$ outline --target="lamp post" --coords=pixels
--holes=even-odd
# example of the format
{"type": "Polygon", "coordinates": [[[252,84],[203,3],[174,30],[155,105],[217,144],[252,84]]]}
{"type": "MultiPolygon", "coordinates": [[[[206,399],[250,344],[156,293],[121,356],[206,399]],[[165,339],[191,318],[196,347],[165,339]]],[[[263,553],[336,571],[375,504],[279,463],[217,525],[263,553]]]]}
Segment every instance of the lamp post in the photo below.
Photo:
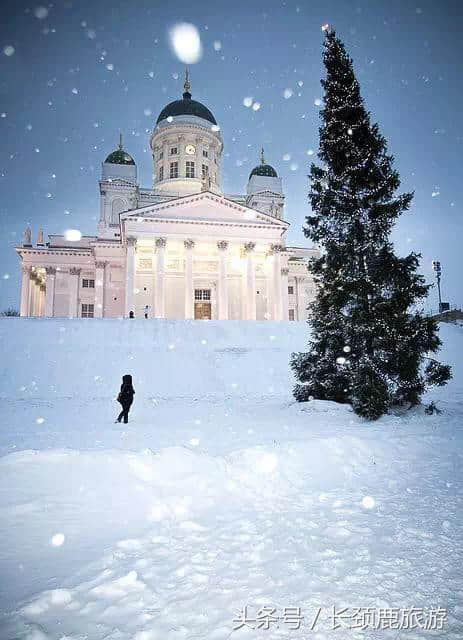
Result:
{"type": "Polygon", "coordinates": [[[432,266],[433,270],[436,274],[437,284],[438,288],[439,306],[439,312],[443,311],[442,310],[441,290],[440,286],[441,274],[442,272],[441,265],[440,261],[432,261],[432,266]]]}

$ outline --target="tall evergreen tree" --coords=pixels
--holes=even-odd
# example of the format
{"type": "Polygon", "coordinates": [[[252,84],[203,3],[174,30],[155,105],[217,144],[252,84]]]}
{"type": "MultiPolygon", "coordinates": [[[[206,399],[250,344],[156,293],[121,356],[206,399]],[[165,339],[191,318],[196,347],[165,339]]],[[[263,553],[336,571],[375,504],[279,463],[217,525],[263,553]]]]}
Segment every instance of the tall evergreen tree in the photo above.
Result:
{"type": "Polygon", "coordinates": [[[370,419],[377,419],[394,404],[416,405],[429,384],[443,385],[451,376],[450,368],[427,357],[428,352],[436,352],[441,344],[436,323],[417,309],[416,305],[427,295],[429,287],[417,272],[421,255],[414,253],[402,258],[395,255],[390,236],[393,226],[402,212],[409,209],[413,193],[396,194],[400,184],[399,175],[393,168],[393,157],[388,155],[386,142],[377,125],[370,122],[353,69],[353,64],[342,43],[333,30],[326,29],[323,58],[326,69],[326,79],[322,80],[324,91],[324,107],[321,111],[319,166],[312,164],[310,172],[310,199],[312,214],[306,218],[305,235],[322,248],[321,258],[311,260],[310,268],[317,284],[317,297],[308,310],[311,333],[308,353],[292,354],[291,365],[299,381],[293,392],[297,400],[304,401],[311,397],[351,404],[357,414],[370,419]]]}

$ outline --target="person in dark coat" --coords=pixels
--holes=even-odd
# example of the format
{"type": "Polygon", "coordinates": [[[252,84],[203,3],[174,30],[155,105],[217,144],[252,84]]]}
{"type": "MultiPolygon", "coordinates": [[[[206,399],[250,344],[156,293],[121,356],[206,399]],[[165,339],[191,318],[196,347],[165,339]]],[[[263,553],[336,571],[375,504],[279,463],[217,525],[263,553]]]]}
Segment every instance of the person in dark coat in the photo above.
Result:
{"type": "Polygon", "coordinates": [[[123,376],[122,381],[120,392],[117,398],[118,402],[122,405],[122,410],[119,415],[116,421],[120,423],[122,419],[124,419],[124,423],[128,423],[128,416],[130,408],[133,402],[133,397],[135,393],[132,383],[132,377],[129,373],[123,376]]]}

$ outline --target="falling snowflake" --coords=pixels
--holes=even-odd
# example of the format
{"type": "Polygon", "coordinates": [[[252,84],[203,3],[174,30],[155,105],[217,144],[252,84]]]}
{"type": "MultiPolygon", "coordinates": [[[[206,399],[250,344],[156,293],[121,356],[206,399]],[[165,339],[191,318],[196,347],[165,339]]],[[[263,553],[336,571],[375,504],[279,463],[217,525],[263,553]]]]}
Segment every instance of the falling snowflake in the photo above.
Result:
{"type": "Polygon", "coordinates": [[[253,98],[249,96],[248,96],[243,99],[243,105],[248,108],[252,106],[253,102],[253,98]]]}
{"type": "Polygon", "coordinates": [[[78,89],[74,87],[72,90],[73,95],[74,94],[78,94],[78,89]]]}
{"type": "Polygon", "coordinates": [[[252,109],[255,111],[259,110],[261,108],[261,104],[258,102],[254,102],[252,106],[252,109]]]}
{"type": "Polygon", "coordinates": [[[291,154],[287,153],[283,155],[283,160],[285,161],[289,161],[291,158],[291,154]]]}
{"type": "Polygon", "coordinates": [[[51,544],[56,547],[62,546],[65,540],[65,536],[61,533],[57,533],[52,536],[51,540],[51,544]]]}
{"type": "Polygon", "coordinates": [[[169,37],[172,50],[180,61],[185,64],[193,64],[198,62],[202,55],[202,48],[200,36],[198,29],[192,24],[188,23],[179,23],[170,29],[169,33],[169,37]]]}
{"type": "Polygon", "coordinates": [[[336,360],[337,364],[341,365],[345,364],[346,360],[344,357],[338,357],[336,360]]]}
{"type": "Polygon", "coordinates": [[[114,69],[114,65],[112,63],[108,63],[107,65],[106,63],[106,69],[110,71],[113,71],[114,69]]]}
{"type": "Polygon", "coordinates": [[[214,40],[213,46],[215,51],[220,51],[222,49],[222,45],[221,41],[217,40],[215,42],[214,40]]]}
{"type": "Polygon", "coordinates": [[[317,106],[321,106],[322,104],[322,100],[319,98],[318,98],[314,100],[314,105],[317,106]]]}
{"type": "Polygon", "coordinates": [[[6,45],[3,49],[4,54],[9,57],[13,55],[15,52],[15,48],[11,45],[6,45]]]}
{"type": "Polygon", "coordinates": [[[36,18],[41,19],[45,19],[48,15],[49,12],[47,8],[42,6],[39,6],[34,10],[34,14],[36,18]]]}
{"type": "Polygon", "coordinates": [[[287,99],[291,98],[293,94],[293,90],[290,88],[286,88],[283,93],[284,98],[287,99]]]}
{"type": "Polygon", "coordinates": [[[371,509],[375,506],[375,501],[373,497],[369,496],[365,496],[362,500],[362,505],[364,508],[371,509]]]}
{"type": "Polygon", "coordinates": [[[64,237],[66,241],[76,242],[77,241],[81,240],[82,235],[80,231],[75,229],[69,229],[64,232],[64,237]]]}

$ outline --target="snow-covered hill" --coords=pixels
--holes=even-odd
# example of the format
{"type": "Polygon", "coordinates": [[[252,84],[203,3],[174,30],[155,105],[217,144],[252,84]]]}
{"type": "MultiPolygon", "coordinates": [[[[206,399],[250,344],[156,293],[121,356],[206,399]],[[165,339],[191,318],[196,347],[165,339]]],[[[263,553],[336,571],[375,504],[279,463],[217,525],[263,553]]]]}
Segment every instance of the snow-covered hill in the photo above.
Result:
{"type": "Polygon", "coordinates": [[[421,408],[369,424],[360,420],[346,407],[316,401],[301,405],[291,399],[290,351],[304,349],[307,327],[296,324],[166,321],[4,319],[0,323],[3,359],[0,363],[0,388],[3,422],[0,432],[0,578],[1,639],[146,640],[252,638],[360,638],[455,639],[463,637],[462,520],[463,328],[443,325],[443,358],[454,365],[455,378],[447,387],[428,394],[444,412],[439,416],[426,416],[421,408]],[[441,631],[352,629],[333,629],[332,607],[354,607],[447,608],[448,620],[441,631]],[[123,373],[132,373],[137,394],[129,425],[114,424],[118,386],[123,373]],[[297,627],[284,607],[300,607],[303,619],[297,627]],[[247,604],[249,621],[238,631],[240,612],[247,604]],[[261,609],[266,606],[277,609],[266,624],[261,609]]]}

